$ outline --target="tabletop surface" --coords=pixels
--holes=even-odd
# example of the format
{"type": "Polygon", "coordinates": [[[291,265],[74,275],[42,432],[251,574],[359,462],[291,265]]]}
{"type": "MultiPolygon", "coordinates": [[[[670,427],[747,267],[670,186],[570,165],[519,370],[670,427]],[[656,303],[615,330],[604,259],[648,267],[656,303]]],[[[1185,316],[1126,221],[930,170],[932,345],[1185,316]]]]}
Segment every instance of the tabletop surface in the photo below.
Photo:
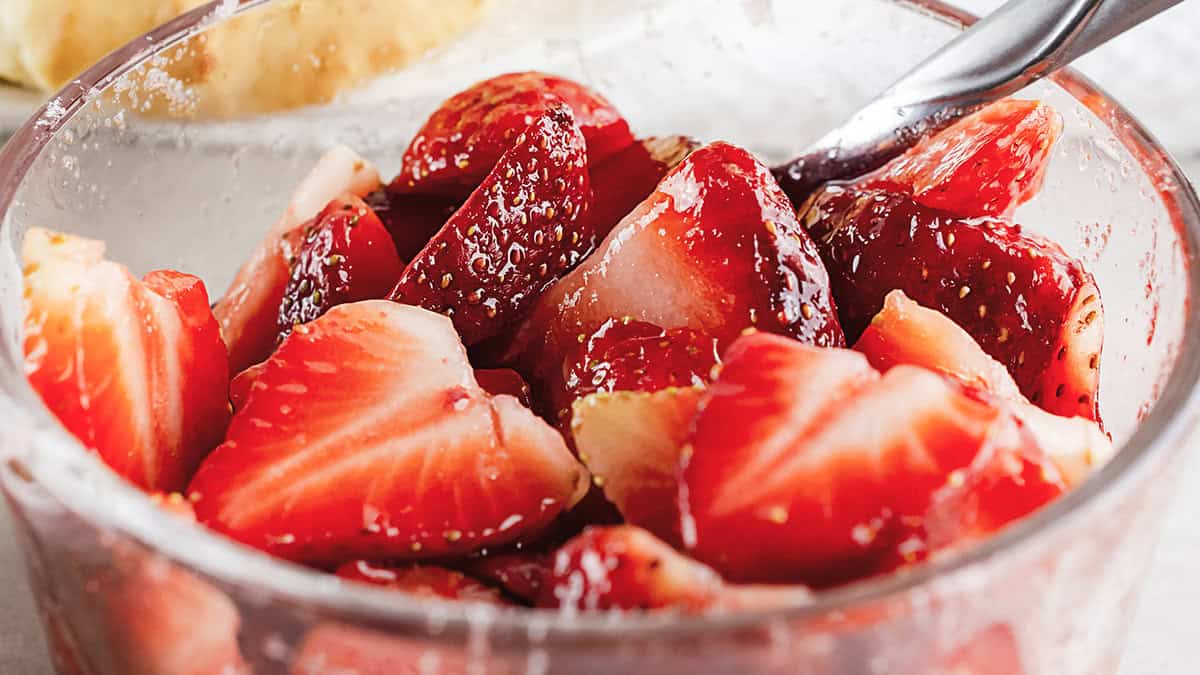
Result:
{"type": "MultiPolygon", "coordinates": [[[[1185,113],[1190,103],[1200,103],[1200,48],[1194,38],[1195,27],[1200,25],[1200,0],[1184,4],[1085,58],[1080,67],[1132,110],[1169,147],[1193,176],[1200,176],[1200,126],[1193,115],[1185,113]]],[[[1146,581],[1119,675],[1180,675],[1197,672],[1192,649],[1196,634],[1194,608],[1200,606],[1200,529],[1193,524],[1192,515],[1200,511],[1200,468],[1194,461],[1181,482],[1146,581]]],[[[50,675],[42,635],[24,577],[22,563],[13,538],[7,508],[0,501],[0,675],[50,675]]],[[[961,4],[975,11],[986,11],[1001,4],[1001,0],[962,0],[961,4]]]]}

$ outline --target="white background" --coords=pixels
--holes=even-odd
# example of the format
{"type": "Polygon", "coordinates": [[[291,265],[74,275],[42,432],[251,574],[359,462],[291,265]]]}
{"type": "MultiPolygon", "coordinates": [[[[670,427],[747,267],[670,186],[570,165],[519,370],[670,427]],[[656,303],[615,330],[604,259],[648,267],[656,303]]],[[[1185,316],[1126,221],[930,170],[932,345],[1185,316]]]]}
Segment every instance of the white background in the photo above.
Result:
{"type": "MultiPolygon", "coordinates": [[[[1195,39],[1200,27],[1200,0],[1192,0],[1083,59],[1081,67],[1142,119],[1192,173],[1200,177],[1200,106],[1200,40],[1195,39]]],[[[1183,480],[1146,581],[1120,675],[1181,675],[1198,672],[1194,655],[1197,634],[1195,611],[1200,605],[1200,527],[1193,526],[1192,514],[1200,512],[1200,468],[1193,463],[1183,480]]],[[[0,675],[50,675],[40,630],[27,589],[5,508],[0,502],[0,675]]],[[[1001,0],[960,0],[961,5],[980,13],[1001,5],[1001,0]]]]}

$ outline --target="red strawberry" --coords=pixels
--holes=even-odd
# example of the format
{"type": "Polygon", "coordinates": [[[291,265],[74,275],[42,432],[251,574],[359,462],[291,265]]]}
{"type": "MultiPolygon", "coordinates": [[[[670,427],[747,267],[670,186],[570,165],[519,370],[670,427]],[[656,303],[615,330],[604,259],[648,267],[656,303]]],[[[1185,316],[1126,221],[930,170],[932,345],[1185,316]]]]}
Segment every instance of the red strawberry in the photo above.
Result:
{"type": "Polygon", "coordinates": [[[1042,408],[1057,414],[1098,419],[1097,394],[1103,319],[1099,292],[1092,276],[1053,242],[1022,232],[1020,227],[993,220],[963,219],[920,205],[907,196],[876,190],[861,190],[831,186],[814,196],[803,210],[803,220],[820,247],[847,336],[855,340],[881,308],[888,292],[898,288],[922,305],[942,311],[962,327],[993,357],[1010,371],[1023,393],[1042,408]]]}
{"type": "Polygon", "coordinates": [[[590,164],[593,191],[595,196],[591,213],[598,239],[602,239],[630,212],[654,192],[661,179],[699,146],[698,142],[685,136],[668,136],[644,139],[599,162],[593,160],[590,164]]]}
{"type": "Polygon", "coordinates": [[[1062,120],[1051,107],[1036,101],[1003,99],[965,117],[944,130],[925,139],[878,171],[860,180],[857,184],[907,192],[920,204],[962,217],[990,216],[1004,218],[1010,217],[1017,207],[1037,194],[1043,183],[1052,148],[1062,131],[1062,120]]]}
{"type": "Polygon", "coordinates": [[[505,543],[540,530],[581,497],[587,485],[586,471],[574,461],[558,434],[509,396],[490,396],[479,387],[449,320],[423,310],[381,300],[336,306],[316,321],[297,328],[268,360],[230,426],[225,442],[205,462],[188,489],[201,522],[242,542],[289,560],[328,565],[356,557],[402,561],[461,554],[505,543]]]}
{"type": "Polygon", "coordinates": [[[724,589],[720,577],[711,569],[685,557],[644,530],[630,526],[590,527],[555,553],[549,584],[543,588],[539,606],[576,610],[640,610],[672,608],[688,611],[699,611],[715,605],[724,589]]]}
{"type": "Polygon", "coordinates": [[[651,324],[627,319],[606,320],[596,332],[570,352],[564,363],[564,390],[546,393],[550,410],[559,415],[568,415],[571,402],[578,398],[594,392],[632,391],[655,391],[671,387],[687,387],[700,386],[708,382],[715,366],[720,362],[715,339],[690,328],[661,329],[651,324]]]}
{"type": "Polygon", "coordinates": [[[686,612],[761,609],[794,606],[811,601],[810,590],[797,586],[727,586],[714,570],[681,554],[643,529],[627,525],[602,527],[590,527],[555,551],[552,568],[537,603],[541,606],[558,608],[566,612],[581,610],[638,610],[671,609],[686,612]]]}
{"type": "Polygon", "coordinates": [[[643,527],[670,541],[679,542],[678,525],[679,521],[677,469],[680,462],[680,449],[685,442],[703,390],[695,388],[669,388],[651,393],[630,391],[600,392],[575,401],[571,429],[578,455],[592,473],[596,482],[629,523],[643,527]]]}
{"type": "Polygon", "coordinates": [[[352,195],[344,195],[329,202],[316,218],[288,235],[293,252],[288,262],[290,271],[278,312],[277,328],[281,339],[290,333],[294,326],[312,321],[334,306],[345,303],[385,297],[399,278],[403,267],[388,233],[374,212],[360,199],[352,195]]]}
{"type": "Polygon", "coordinates": [[[591,198],[583,139],[567,106],[552,106],[517,136],[483,183],[409,265],[391,295],[392,299],[450,315],[465,343],[472,344],[498,334],[522,315],[555,280],[575,266],[594,246],[594,234],[586,214],[591,198]]]}
{"type": "Polygon", "coordinates": [[[546,552],[508,552],[488,555],[463,561],[457,565],[470,575],[501,588],[511,596],[531,604],[536,602],[551,572],[551,555],[546,552]]]}
{"type": "Polygon", "coordinates": [[[514,137],[561,102],[570,107],[586,141],[587,156],[594,163],[633,143],[627,122],[603,97],[578,83],[537,72],[504,74],[478,83],[445,101],[418,132],[404,155],[402,170],[390,186],[398,192],[465,198],[483,181],[503,154],[509,151],[514,137]]]}
{"type": "Polygon", "coordinates": [[[384,587],[416,596],[498,604],[506,604],[500,596],[499,591],[459,572],[442,567],[430,565],[381,566],[361,560],[344,563],[337,568],[336,575],[344,579],[384,587]]]}
{"type": "Polygon", "coordinates": [[[239,270],[230,288],[217,302],[213,310],[228,348],[231,372],[236,373],[266,358],[277,345],[277,320],[289,273],[288,259],[293,253],[285,235],[315,216],[326,204],[344,194],[366,195],[380,186],[379,176],[374,167],[349,149],[338,146],[323,156],[296,189],[284,214],[270,229],[259,246],[239,270]]]}
{"type": "Polygon", "coordinates": [[[952,378],[968,386],[995,394],[1009,401],[1015,414],[1024,422],[1070,485],[1079,484],[1097,466],[1107,461],[1115,452],[1111,442],[1096,423],[1082,418],[1065,418],[1048,413],[1032,405],[1021,393],[1007,370],[984,352],[968,334],[942,313],[922,307],[908,298],[900,291],[894,291],[885,298],[884,308],[874,318],[854,348],[865,354],[875,368],[885,371],[894,366],[904,364],[919,366],[952,378]]]}
{"type": "Polygon", "coordinates": [[[499,369],[475,369],[475,377],[480,386],[487,392],[494,395],[506,394],[515,398],[527,407],[531,407],[530,392],[529,386],[516,371],[505,368],[499,369]]]}
{"type": "Polygon", "coordinates": [[[23,249],[25,295],[24,348],[26,373],[30,383],[65,427],[119,474],[145,490],[182,490],[202,458],[219,442],[229,418],[227,364],[225,350],[202,283],[194,277],[174,272],[154,272],[141,283],[122,266],[105,260],[103,243],[33,228],[26,233],[23,249]]]}
{"type": "Polygon", "coordinates": [[[435,196],[402,194],[388,188],[381,188],[363,198],[379,218],[391,236],[400,260],[407,261],[414,258],[462,204],[462,200],[435,196]]]}
{"type": "Polygon", "coordinates": [[[572,349],[609,319],[628,317],[668,329],[688,328],[716,339],[722,349],[747,327],[755,325],[820,345],[844,344],[825,272],[817,252],[794,217],[791,206],[767,169],[744,150],[719,142],[693,152],[661,182],[657,190],[617,226],[593,256],[544,295],[516,337],[507,357],[521,363],[535,390],[552,390],[562,385],[564,360],[572,349]]]}
{"type": "Polygon", "coordinates": [[[1011,627],[1005,624],[995,624],[978,634],[956,650],[946,659],[941,669],[935,671],[934,675],[1021,675],[1025,673],[1020,655],[1020,650],[1011,627]]]}
{"type": "Polygon", "coordinates": [[[229,394],[230,402],[235,410],[240,409],[248,398],[255,382],[265,367],[265,362],[249,367],[238,374],[231,380],[229,394]]]}
{"type": "Polygon", "coordinates": [[[978,394],[971,394],[932,372],[908,366],[896,367],[881,377],[859,353],[816,348],[775,336],[754,333],[739,340],[727,351],[720,375],[703,397],[682,455],[683,539],[697,559],[715,567],[730,580],[832,584],[875,572],[919,551],[921,545],[946,546],[957,542],[950,525],[959,525],[962,536],[971,537],[983,529],[1027,513],[1063,491],[1053,468],[1044,464],[1035,441],[1003,407],[978,394]],[[964,508],[950,524],[937,507],[952,500],[964,508]],[[1028,464],[1040,469],[1031,476],[1028,464]]]}
{"type": "MultiPolygon", "coordinates": [[[[286,672],[290,675],[427,675],[432,672],[438,675],[475,675],[479,672],[480,656],[468,653],[462,646],[444,645],[427,637],[405,637],[400,634],[376,632],[333,622],[319,623],[305,635],[286,672]]],[[[499,671],[490,662],[484,672],[506,675],[508,671],[499,671]]]]}

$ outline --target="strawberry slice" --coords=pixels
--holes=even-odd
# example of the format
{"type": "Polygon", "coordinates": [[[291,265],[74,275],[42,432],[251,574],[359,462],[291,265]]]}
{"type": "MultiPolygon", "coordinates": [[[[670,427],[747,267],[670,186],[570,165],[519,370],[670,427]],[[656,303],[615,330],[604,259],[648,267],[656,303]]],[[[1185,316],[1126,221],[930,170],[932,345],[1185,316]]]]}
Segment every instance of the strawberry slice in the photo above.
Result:
{"type": "Polygon", "coordinates": [[[445,101],[418,132],[404,155],[402,169],[390,186],[397,192],[464,198],[476,189],[511,146],[513,139],[531,123],[562,103],[570,107],[586,142],[586,155],[594,163],[633,143],[628,124],[608,101],[583,85],[561,78],[533,71],[501,75],[478,83],[445,101]]]}
{"type": "Polygon", "coordinates": [[[599,162],[593,160],[590,164],[593,191],[595,195],[591,216],[594,223],[597,238],[602,239],[628,214],[652,193],[662,179],[701,144],[687,136],[668,136],[643,139],[599,162]]]}
{"type": "Polygon", "coordinates": [[[563,105],[552,106],[517,136],[482,184],[408,266],[390,297],[400,302],[417,305],[451,316],[465,343],[472,344],[498,334],[515,321],[555,280],[575,266],[594,247],[594,233],[586,214],[591,198],[583,139],[568,108],[563,105]]]}
{"type": "Polygon", "coordinates": [[[866,355],[873,366],[883,372],[900,363],[919,366],[954,379],[968,386],[992,393],[1009,401],[1014,414],[1022,420],[1057,467],[1069,485],[1076,485],[1116,453],[1112,443],[1095,422],[1082,418],[1068,418],[1050,414],[1031,404],[1021,393],[1007,370],[984,352],[969,334],[940,312],[922,307],[908,298],[900,291],[894,291],[886,297],[883,309],[875,317],[854,347],[866,355]]]}
{"type": "Polygon", "coordinates": [[[359,560],[345,563],[336,570],[336,575],[347,580],[379,586],[420,597],[500,604],[506,604],[497,589],[486,585],[460,572],[433,565],[382,566],[359,560]]]}
{"type": "Polygon", "coordinates": [[[811,591],[801,586],[728,586],[714,570],[683,555],[645,530],[629,525],[588,528],[555,551],[551,569],[538,600],[539,606],[554,608],[570,613],[583,610],[673,610],[688,613],[719,610],[758,610],[799,605],[811,601],[811,591]]]}
{"type": "Polygon", "coordinates": [[[200,521],[219,532],[285,559],[329,566],[355,557],[403,561],[462,554],[536,533],[581,497],[588,483],[586,471],[572,458],[559,435],[510,396],[490,396],[480,388],[449,320],[424,310],[381,300],[339,305],[315,321],[297,328],[269,358],[231,424],[225,441],[203,464],[188,490],[200,521]]]}
{"type": "Polygon", "coordinates": [[[515,398],[527,407],[531,407],[530,388],[519,373],[511,369],[502,368],[498,369],[475,369],[475,378],[483,390],[493,395],[507,394],[515,398]]]}
{"type": "Polygon", "coordinates": [[[970,393],[933,372],[909,366],[897,366],[881,377],[860,353],[816,348],[758,332],[740,339],[726,352],[721,374],[701,399],[682,457],[683,539],[697,559],[718,569],[729,580],[745,582],[798,582],[824,586],[887,569],[896,560],[916,559],[920,547],[944,547],[1029,512],[1061,493],[1063,488],[1052,466],[1045,464],[1035,441],[1005,409],[977,391],[970,393]],[[953,502],[959,511],[936,508],[953,502]]]}
{"type": "Polygon", "coordinates": [[[678,480],[676,475],[680,460],[680,449],[684,443],[703,391],[699,388],[669,388],[654,392],[621,391],[596,393],[574,402],[571,429],[579,458],[589,469],[609,500],[617,506],[627,523],[643,527],[670,542],[679,542],[678,480]]]}
{"type": "Polygon", "coordinates": [[[552,556],[546,552],[529,552],[520,551],[492,554],[467,560],[456,565],[473,577],[503,589],[507,594],[531,605],[536,602],[551,573],[552,556]]]}
{"type": "Polygon", "coordinates": [[[289,335],[294,326],[314,320],[336,305],[363,300],[384,298],[402,274],[403,267],[388,232],[373,211],[360,199],[352,195],[344,195],[329,202],[316,218],[288,235],[293,252],[288,262],[290,272],[278,310],[277,328],[281,339],[289,335]]]}
{"type": "Polygon", "coordinates": [[[842,324],[851,341],[861,335],[889,292],[897,288],[920,304],[943,312],[969,333],[985,351],[1008,369],[1024,394],[1049,413],[1098,419],[1099,360],[1103,337],[1103,313],[1099,292],[1092,275],[1054,243],[1022,231],[1020,227],[992,220],[958,218],[921,205],[906,196],[889,192],[829,186],[813,197],[803,210],[803,219],[820,250],[830,276],[842,324]]]}
{"type": "Polygon", "coordinates": [[[688,328],[715,339],[722,349],[750,325],[822,345],[842,345],[844,341],[828,286],[828,278],[814,246],[796,220],[788,200],[766,168],[745,151],[724,143],[715,143],[692,153],[661,182],[654,194],[627,216],[588,260],[545,294],[516,336],[505,357],[518,363],[536,390],[550,391],[562,386],[564,358],[610,319],[628,317],[668,329],[688,328]]]}
{"type": "Polygon", "coordinates": [[[147,491],[182,490],[202,458],[219,442],[228,421],[228,369],[224,347],[203,286],[197,278],[175,272],[153,272],[141,283],[122,266],[104,259],[104,243],[31,227],[23,242],[25,297],[24,344],[26,376],[51,411],[80,442],[95,451],[117,473],[147,491]]]}
{"type": "Polygon", "coordinates": [[[284,213],[271,228],[250,258],[240,268],[231,286],[217,302],[213,309],[228,347],[231,373],[236,373],[266,358],[276,346],[278,337],[277,320],[290,270],[287,261],[294,254],[286,235],[313,217],[329,202],[347,193],[360,196],[368,194],[380,186],[380,179],[375,167],[349,149],[339,146],[325,154],[297,187],[284,213]]]}
{"type": "Polygon", "coordinates": [[[569,610],[642,610],[672,608],[684,611],[700,611],[716,604],[725,588],[721,578],[713,570],[682,555],[644,530],[631,526],[590,527],[559,549],[555,554],[550,578],[539,599],[539,606],[569,610]]]}
{"type": "Polygon", "coordinates": [[[982,631],[952,653],[945,660],[941,669],[935,671],[935,675],[1023,675],[1025,672],[1020,655],[1020,649],[1011,627],[1005,624],[997,623],[982,631]]]}
{"type": "Polygon", "coordinates": [[[570,353],[564,363],[564,390],[546,393],[548,409],[564,419],[569,416],[571,403],[578,398],[596,392],[631,391],[655,391],[666,388],[702,386],[708,382],[715,367],[720,361],[715,339],[690,328],[676,328],[665,330],[646,322],[632,320],[627,318],[606,320],[597,331],[570,353]]]}
{"type": "Polygon", "coordinates": [[[858,181],[859,185],[884,188],[908,193],[920,204],[966,218],[982,216],[1009,218],[1018,206],[1035,196],[1042,186],[1053,146],[1062,132],[1062,119],[1051,107],[1036,101],[1004,99],[963,118],[940,132],[926,138],[876,172],[858,181]]]}
{"type": "Polygon", "coordinates": [[[388,188],[380,188],[363,198],[379,218],[391,236],[397,255],[405,261],[415,258],[452,215],[462,206],[462,200],[435,196],[402,194],[388,188]]]}

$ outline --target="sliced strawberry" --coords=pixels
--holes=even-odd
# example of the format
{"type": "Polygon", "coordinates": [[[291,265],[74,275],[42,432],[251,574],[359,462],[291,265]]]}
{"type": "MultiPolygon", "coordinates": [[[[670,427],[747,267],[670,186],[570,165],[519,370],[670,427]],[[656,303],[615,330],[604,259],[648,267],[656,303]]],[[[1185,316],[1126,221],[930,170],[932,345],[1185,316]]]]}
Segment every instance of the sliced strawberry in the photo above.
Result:
{"type": "Polygon", "coordinates": [[[948,546],[958,541],[935,506],[953,501],[976,511],[956,513],[964,537],[972,537],[984,526],[1021,516],[1063,491],[1053,467],[1043,463],[1035,441],[1005,409],[982,395],[972,395],[932,372],[908,366],[897,366],[881,377],[857,352],[816,348],[775,336],[754,334],[742,338],[727,351],[720,375],[702,398],[682,459],[683,538],[694,555],[734,581],[833,584],[877,571],[897,558],[907,559],[915,545],[948,546]],[[926,530],[934,517],[939,528],[935,537],[926,530]],[[1034,476],[1025,469],[1030,463],[1042,470],[1034,476]],[[963,486],[987,488],[978,493],[963,486]]]}
{"type": "Polygon", "coordinates": [[[486,546],[497,546],[540,530],[581,497],[588,483],[586,471],[572,458],[559,435],[510,396],[490,396],[480,388],[449,320],[423,310],[385,301],[368,301],[337,306],[315,321],[297,328],[268,360],[231,425],[225,442],[207,459],[188,489],[201,522],[242,542],[290,560],[329,565],[354,557],[403,561],[468,553],[486,546]]]}
{"type": "Polygon", "coordinates": [[[470,575],[501,588],[511,596],[531,604],[536,602],[551,573],[552,556],[545,552],[521,552],[491,554],[462,562],[457,565],[470,575]]]}
{"type": "Polygon", "coordinates": [[[632,526],[591,527],[556,551],[549,583],[544,589],[538,605],[576,610],[642,610],[671,608],[687,611],[699,611],[715,605],[724,589],[721,578],[711,569],[685,557],[644,530],[632,526]]]}
{"type": "Polygon", "coordinates": [[[803,207],[803,219],[821,252],[830,276],[842,324],[849,339],[856,339],[883,305],[885,295],[897,288],[922,305],[943,312],[969,333],[985,351],[1008,369],[1024,394],[1041,407],[1055,414],[1098,419],[1097,394],[1104,319],[1099,293],[1092,275],[1053,242],[1022,232],[1020,227],[993,220],[964,220],[918,204],[906,196],[889,192],[828,186],[803,207]]]}
{"type": "Polygon", "coordinates": [[[248,398],[254,384],[265,368],[265,362],[249,367],[238,374],[231,380],[229,396],[231,404],[235,410],[240,409],[248,398]]]}
{"type": "Polygon", "coordinates": [[[592,473],[595,481],[630,524],[641,526],[669,541],[679,542],[678,480],[676,475],[680,460],[680,451],[686,439],[703,390],[696,388],[668,388],[653,393],[630,391],[600,392],[575,401],[571,429],[578,455],[592,473]]]}
{"type": "Polygon", "coordinates": [[[460,572],[442,567],[430,565],[382,566],[359,560],[345,563],[338,567],[336,574],[343,579],[380,586],[419,597],[433,597],[452,600],[498,604],[505,604],[496,588],[490,587],[460,572]]]}
{"type": "Polygon", "coordinates": [[[285,212],[271,228],[249,259],[240,268],[231,286],[217,302],[213,309],[228,347],[231,373],[236,373],[266,358],[277,345],[277,318],[289,275],[288,259],[294,254],[285,235],[312,218],[329,202],[347,193],[359,196],[369,194],[380,186],[380,179],[375,167],[349,149],[339,146],[325,154],[295,190],[285,212]]]}
{"type": "Polygon", "coordinates": [[[998,623],[979,633],[952,653],[946,658],[942,670],[935,670],[935,675],[1023,675],[1025,672],[1020,655],[1020,650],[1011,626],[998,623]]]}
{"type": "Polygon", "coordinates": [[[570,352],[564,363],[564,390],[546,392],[547,409],[561,416],[568,416],[571,403],[578,398],[596,392],[631,391],[656,391],[664,388],[701,386],[709,381],[714,368],[720,361],[715,339],[691,328],[662,329],[648,323],[625,318],[606,320],[596,332],[570,352]]]}
{"type": "Polygon", "coordinates": [[[720,142],[693,152],[661,182],[657,190],[617,226],[593,256],[544,295],[516,337],[507,357],[520,363],[536,391],[560,388],[567,354],[610,319],[628,317],[668,329],[688,328],[715,339],[723,349],[746,327],[755,325],[820,345],[844,344],[824,269],[815,248],[794,217],[791,206],[767,169],[744,150],[720,142]]]}
{"type": "Polygon", "coordinates": [[[1048,413],[1032,405],[1021,393],[1007,370],[984,352],[964,330],[940,312],[922,307],[899,291],[893,291],[886,297],[883,309],[874,317],[854,348],[865,354],[875,368],[884,371],[901,364],[920,366],[952,378],[968,386],[995,394],[1009,401],[1015,414],[1024,422],[1070,485],[1079,484],[1096,467],[1107,461],[1115,452],[1112,443],[1095,422],[1081,418],[1067,418],[1048,413]]]}
{"type": "Polygon", "coordinates": [[[576,265],[595,245],[594,233],[586,214],[591,198],[583,139],[568,108],[559,104],[548,109],[515,138],[486,179],[405,270],[391,297],[395,300],[450,315],[467,345],[499,334],[523,314],[553,282],[576,265]]]}
{"type": "Polygon", "coordinates": [[[294,251],[288,261],[290,271],[278,312],[277,328],[281,339],[289,334],[294,326],[312,321],[334,306],[345,303],[386,297],[404,270],[387,230],[373,211],[360,198],[347,194],[329,202],[315,219],[288,235],[294,251]]]}
{"type": "Polygon", "coordinates": [[[502,367],[501,369],[475,369],[475,378],[483,390],[493,395],[507,394],[515,398],[527,407],[531,407],[530,388],[518,372],[502,367]]]}
{"type": "MultiPolygon", "coordinates": [[[[386,633],[367,630],[339,623],[328,622],[318,624],[304,636],[303,641],[296,650],[287,673],[291,675],[425,675],[432,673],[439,675],[474,675],[480,672],[481,658],[476,654],[470,654],[461,646],[443,645],[427,636],[405,637],[395,632],[386,633]]],[[[489,664],[485,673],[500,672],[489,664]]]]}
{"type": "Polygon", "coordinates": [[[194,522],[196,518],[194,509],[191,503],[183,494],[178,492],[164,493],[159,492],[150,495],[150,499],[156,506],[184,519],[194,522]]]}
{"type": "Polygon", "coordinates": [[[25,295],[24,346],[26,375],[47,406],[79,441],[96,452],[114,471],[145,490],[182,490],[202,458],[219,442],[229,418],[227,359],[203,284],[194,277],[173,272],[155,272],[140,283],[125,267],[105,260],[103,243],[32,227],[25,236],[23,248],[25,295]]]}
{"type": "Polygon", "coordinates": [[[856,181],[861,185],[905,191],[921,204],[963,217],[988,216],[1010,218],[1016,207],[1035,196],[1042,186],[1053,146],[1062,132],[1062,119],[1051,107],[1036,101],[1003,99],[965,117],[949,127],[925,139],[875,173],[856,181]]]}
{"type": "Polygon", "coordinates": [[[631,144],[619,152],[599,162],[593,160],[590,165],[594,199],[591,217],[594,223],[597,238],[602,239],[630,212],[654,192],[661,179],[701,144],[685,135],[648,138],[631,144]]]}
{"type": "Polygon", "coordinates": [[[402,261],[412,260],[461,206],[463,200],[436,196],[403,194],[388,188],[380,188],[363,198],[379,218],[391,236],[397,253],[402,261]]]}
{"type": "Polygon", "coordinates": [[[524,72],[501,75],[478,83],[445,101],[418,132],[404,155],[402,170],[390,186],[397,192],[465,198],[483,181],[503,154],[509,151],[514,137],[561,102],[570,107],[586,141],[586,154],[594,163],[633,143],[628,125],[611,104],[598,94],[575,82],[536,72],[524,72]]]}

